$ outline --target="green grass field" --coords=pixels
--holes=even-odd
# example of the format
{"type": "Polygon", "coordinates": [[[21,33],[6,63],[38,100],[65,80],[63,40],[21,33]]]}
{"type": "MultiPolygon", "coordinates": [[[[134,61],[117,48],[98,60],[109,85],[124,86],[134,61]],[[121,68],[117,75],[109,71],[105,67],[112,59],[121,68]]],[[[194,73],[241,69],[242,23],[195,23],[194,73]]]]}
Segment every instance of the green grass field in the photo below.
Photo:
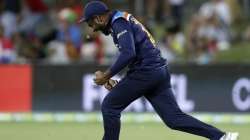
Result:
{"type": "MultiPolygon", "coordinates": [[[[101,140],[102,134],[103,132],[101,123],[0,123],[0,139],[3,140],[101,140]]],[[[206,139],[188,134],[176,131],[171,130],[160,123],[123,123],[122,127],[120,140],[206,140],[206,139]]],[[[235,125],[231,124],[221,124],[219,125],[214,125],[217,127],[227,131],[236,131],[240,132],[240,140],[249,140],[250,125],[248,124],[235,125]]]]}

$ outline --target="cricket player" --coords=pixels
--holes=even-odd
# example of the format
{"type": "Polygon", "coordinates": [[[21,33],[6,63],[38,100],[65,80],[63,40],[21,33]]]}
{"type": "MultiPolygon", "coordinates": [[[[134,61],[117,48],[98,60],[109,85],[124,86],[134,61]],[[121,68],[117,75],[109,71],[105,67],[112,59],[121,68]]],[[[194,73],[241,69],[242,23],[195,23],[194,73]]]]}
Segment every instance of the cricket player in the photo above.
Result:
{"type": "Polygon", "coordinates": [[[157,113],[166,125],[172,129],[181,131],[204,137],[213,140],[237,140],[238,133],[226,133],[210,125],[204,123],[182,112],[177,104],[172,91],[170,81],[170,76],[166,62],[166,60],[162,58],[159,50],[154,39],[144,26],[129,13],[116,10],[110,10],[102,1],[91,1],[84,7],[84,15],[80,22],[85,22],[95,31],[100,31],[106,35],[111,34],[114,42],[120,53],[117,59],[112,66],[105,71],[106,72],[97,71],[94,81],[97,85],[103,85],[110,90],[109,94],[104,98],[101,109],[103,117],[104,129],[104,133],[103,140],[119,140],[121,112],[131,103],[135,100],[143,96],[150,102],[157,113]],[[117,82],[111,79],[115,75],[127,66],[128,70],[125,77],[121,81],[117,82]]]}

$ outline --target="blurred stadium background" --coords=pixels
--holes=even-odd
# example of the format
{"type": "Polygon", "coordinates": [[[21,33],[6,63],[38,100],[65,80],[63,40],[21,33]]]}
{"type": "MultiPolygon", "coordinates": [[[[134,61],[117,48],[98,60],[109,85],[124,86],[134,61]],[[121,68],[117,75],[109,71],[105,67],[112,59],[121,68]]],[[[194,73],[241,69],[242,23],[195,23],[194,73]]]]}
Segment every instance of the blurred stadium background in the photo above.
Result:
{"type": "MultiPolygon", "coordinates": [[[[102,118],[99,111],[101,101],[107,92],[104,88],[96,86],[92,83],[93,73],[99,69],[104,70],[111,64],[116,57],[117,53],[111,38],[91,31],[86,25],[77,23],[83,12],[83,8],[88,0],[0,0],[0,139],[13,140],[91,140],[102,139],[102,118]]],[[[182,110],[204,121],[212,124],[226,131],[236,131],[240,132],[242,140],[247,140],[250,130],[250,0],[104,0],[111,8],[125,10],[134,14],[152,33],[156,39],[164,57],[168,60],[170,69],[172,73],[172,83],[176,98],[182,110]]],[[[127,108],[122,119],[123,124],[121,135],[121,140],[136,140],[140,139],[149,140],[153,139],[162,140],[177,140],[181,139],[190,140],[201,140],[202,138],[170,130],[163,125],[149,104],[142,97],[127,108]]]]}

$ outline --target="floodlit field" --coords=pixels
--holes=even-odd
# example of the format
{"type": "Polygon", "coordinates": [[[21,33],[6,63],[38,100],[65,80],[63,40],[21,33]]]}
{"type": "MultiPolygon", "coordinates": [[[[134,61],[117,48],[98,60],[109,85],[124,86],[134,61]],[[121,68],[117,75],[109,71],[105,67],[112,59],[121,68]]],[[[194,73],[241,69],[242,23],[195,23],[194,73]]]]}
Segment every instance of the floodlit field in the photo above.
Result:
{"type": "MultiPolygon", "coordinates": [[[[101,123],[0,123],[0,139],[3,140],[101,140],[102,134],[103,132],[101,123]]],[[[160,123],[124,123],[122,126],[121,136],[120,140],[206,140],[206,139],[199,137],[171,130],[160,123]]],[[[236,131],[240,132],[240,140],[249,140],[250,125],[248,124],[241,125],[225,124],[216,125],[216,126],[228,131],[236,131]]]]}

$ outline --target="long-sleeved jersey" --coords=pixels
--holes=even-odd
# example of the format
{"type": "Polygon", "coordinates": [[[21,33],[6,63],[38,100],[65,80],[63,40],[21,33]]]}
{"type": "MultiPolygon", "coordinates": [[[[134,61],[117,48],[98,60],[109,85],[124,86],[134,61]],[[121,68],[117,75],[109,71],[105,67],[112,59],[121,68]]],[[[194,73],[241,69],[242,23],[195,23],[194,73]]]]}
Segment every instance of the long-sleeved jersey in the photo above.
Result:
{"type": "Polygon", "coordinates": [[[116,47],[118,47],[120,53],[117,59],[114,63],[110,68],[110,71],[112,76],[116,74],[120,71],[128,65],[129,71],[142,70],[152,70],[156,68],[162,67],[166,64],[166,60],[161,57],[160,50],[158,49],[154,40],[150,33],[145,28],[142,24],[131,15],[125,12],[117,11],[113,11],[111,15],[110,21],[108,25],[111,30],[111,34],[116,47]]]}

